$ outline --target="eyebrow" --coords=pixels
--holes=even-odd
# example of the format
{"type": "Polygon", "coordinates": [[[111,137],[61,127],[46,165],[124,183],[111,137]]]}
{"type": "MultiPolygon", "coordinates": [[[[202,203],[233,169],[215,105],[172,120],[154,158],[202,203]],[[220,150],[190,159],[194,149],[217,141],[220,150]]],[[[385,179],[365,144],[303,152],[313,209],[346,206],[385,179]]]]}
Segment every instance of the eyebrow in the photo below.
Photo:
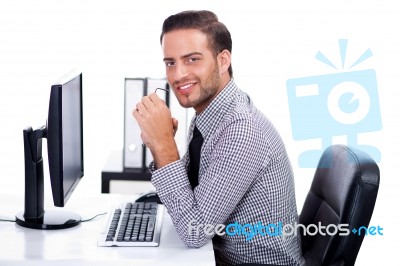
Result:
{"type": "MultiPolygon", "coordinates": [[[[182,56],[180,56],[180,59],[183,59],[188,58],[195,55],[200,55],[202,56],[203,54],[199,52],[193,52],[182,56]]],[[[174,61],[174,58],[167,58],[169,57],[163,59],[164,63],[166,61],[174,61]]]]}

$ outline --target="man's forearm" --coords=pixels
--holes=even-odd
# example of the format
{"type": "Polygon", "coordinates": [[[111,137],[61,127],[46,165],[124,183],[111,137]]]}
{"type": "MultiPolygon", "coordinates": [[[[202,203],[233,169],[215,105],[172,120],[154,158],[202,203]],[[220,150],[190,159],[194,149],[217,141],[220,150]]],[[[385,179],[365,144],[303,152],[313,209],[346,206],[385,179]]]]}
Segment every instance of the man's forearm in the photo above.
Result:
{"type": "Polygon", "coordinates": [[[174,140],[172,140],[172,141],[161,144],[151,149],[151,153],[152,153],[155,165],[156,168],[160,168],[171,163],[176,161],[180,159],[178,150],[176,144],[174,140]]]}

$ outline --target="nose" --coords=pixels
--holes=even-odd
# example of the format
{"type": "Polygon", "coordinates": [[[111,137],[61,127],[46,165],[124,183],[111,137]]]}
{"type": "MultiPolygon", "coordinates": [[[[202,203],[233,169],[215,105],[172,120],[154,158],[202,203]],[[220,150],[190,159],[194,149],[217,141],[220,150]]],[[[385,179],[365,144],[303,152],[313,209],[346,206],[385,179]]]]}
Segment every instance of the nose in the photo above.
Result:
{"type": "Polygon", "coordinates": [[[174,74],[174,77],[175,81],[179,81],[188,76],[187,69],[184,64],[178,63],[176,63],[174,74]]]}

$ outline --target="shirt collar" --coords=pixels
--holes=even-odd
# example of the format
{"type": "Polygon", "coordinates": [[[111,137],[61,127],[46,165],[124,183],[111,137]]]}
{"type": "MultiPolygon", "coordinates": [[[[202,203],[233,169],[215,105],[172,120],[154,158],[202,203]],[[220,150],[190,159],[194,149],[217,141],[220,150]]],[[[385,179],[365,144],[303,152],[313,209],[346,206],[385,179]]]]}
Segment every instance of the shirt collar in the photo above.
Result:
{"type": "Polygon", "coordinates": [[[233,95],[238,89],[235,83],[233,77],[224,88],[200,114],[196,114],[194,118],[197,127],[201,133],[204,138],[206,138],[210,132],[214,131],[213,129],[217,127],[220,123],[228,110],[233,101],[230,99],[233,95]]]}

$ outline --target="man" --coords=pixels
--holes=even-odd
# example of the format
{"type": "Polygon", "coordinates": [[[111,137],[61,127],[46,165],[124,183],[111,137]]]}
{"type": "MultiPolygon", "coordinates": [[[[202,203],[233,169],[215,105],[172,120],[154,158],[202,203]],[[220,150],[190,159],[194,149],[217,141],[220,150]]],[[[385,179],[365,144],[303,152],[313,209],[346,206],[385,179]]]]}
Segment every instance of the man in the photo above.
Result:
{"type": "Polygon", "coordinates": [[[249,97],[237,87],[232,76],[231,57],[232,43],[230,34],[224,24],[220,23],[214,13],[207,11],[185,11],[167,18],[164,22],[160,39],[163,52],[167,79],[180,104],[187,108],[193,107],[196,113],[189,128],[189,139],[200,139],[201,153],[199,165],[196,166],[195,150],[189,144],[189,152],[180,160],[174,137],[178,124],[163,101],[154,93],[145,97],[137,105],[133,113],[142,131],[142,140],[152,153],[154,161],[150,168],[152,172],[152,182],[171,217],[178,233],[188,247],[200,247],[212,238],[217,265],[233,265],[247,262],[270,263],[282,265],[303,265],[303,260],[300,247],[300,238],[294,234],[286,235],[270,229],[267,235],[265,230],[251,235],[252,225],[259,224],[265,226],[269,224],[294,224],[298,220],[292,170],[281,138],[269,120],[254,107],[249,97]],[[222,231],[221,224],[237,231],[222,231]]]}

